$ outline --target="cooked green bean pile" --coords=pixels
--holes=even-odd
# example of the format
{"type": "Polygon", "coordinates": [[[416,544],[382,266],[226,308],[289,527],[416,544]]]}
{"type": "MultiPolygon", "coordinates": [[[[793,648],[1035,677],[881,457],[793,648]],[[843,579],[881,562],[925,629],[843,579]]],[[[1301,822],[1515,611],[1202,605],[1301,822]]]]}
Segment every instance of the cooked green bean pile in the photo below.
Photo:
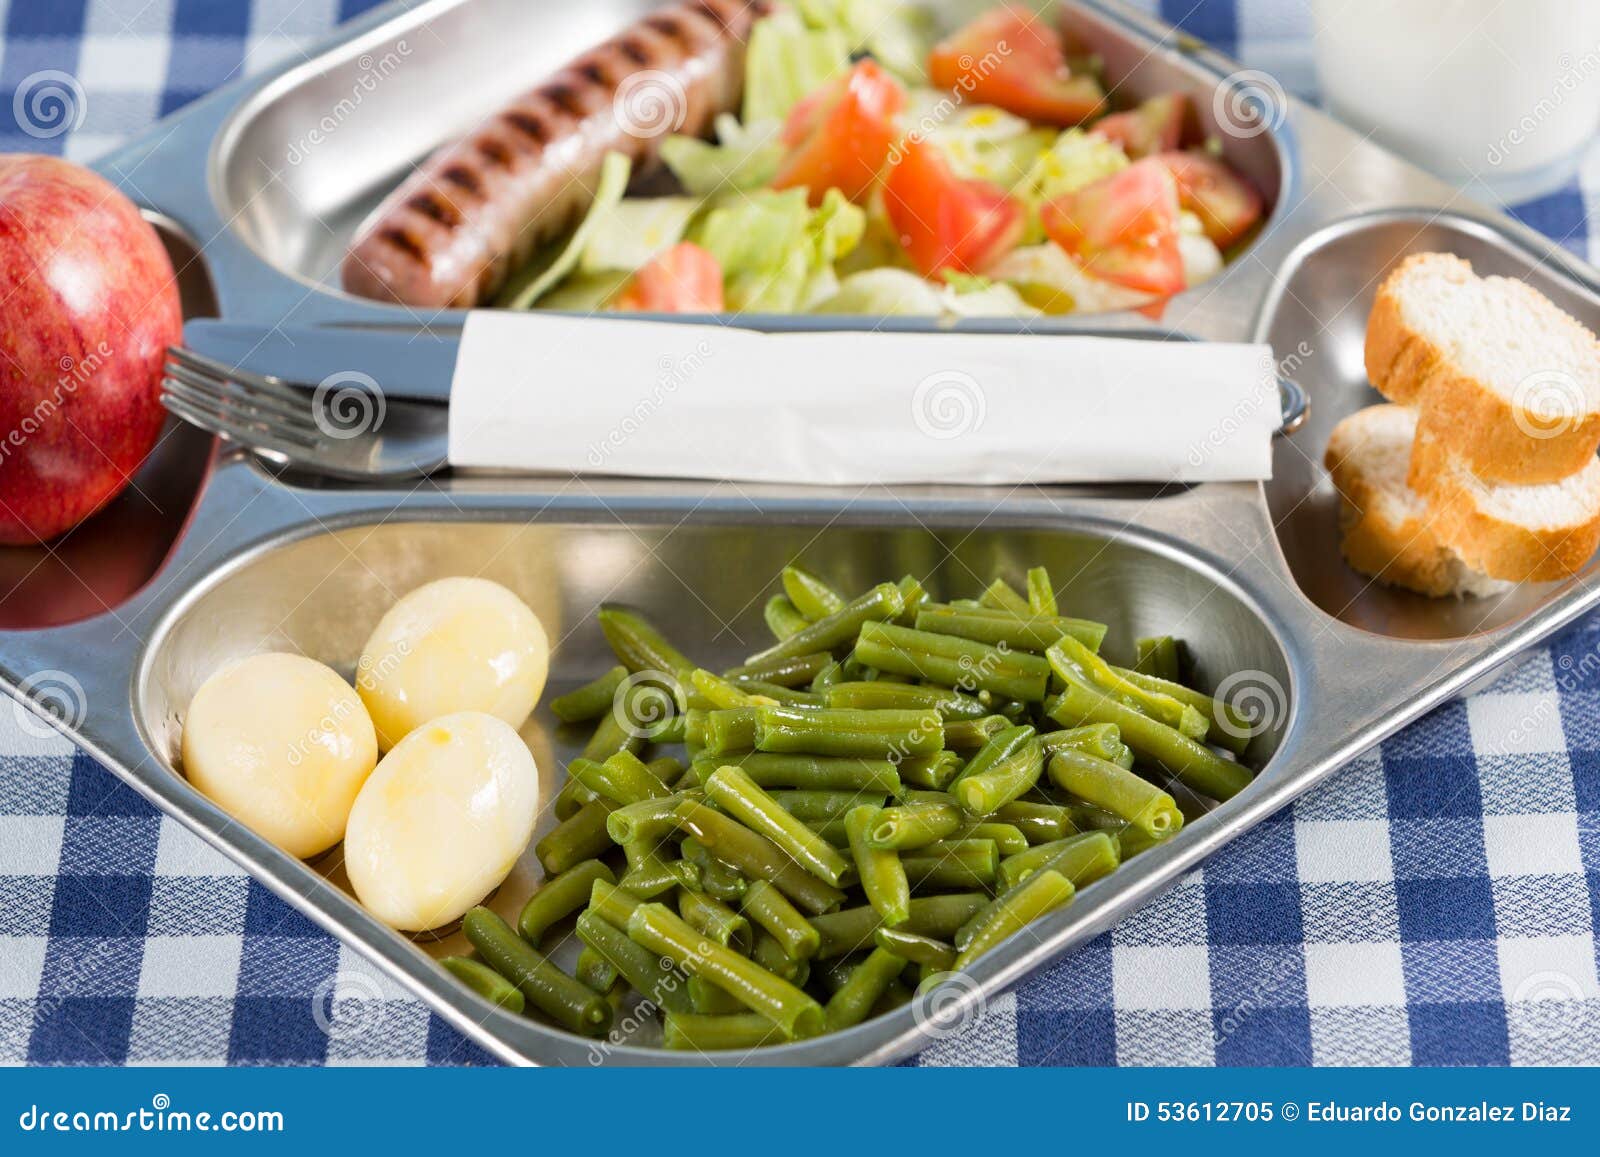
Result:
{"type": "Polygon", "coordinates": [[[790,566],[764,614],[775,643],[720,675],[699,667],[637,613],[615,606],[597,616],[620,665],[550,705],[562,722],[594,728],[555,802],[559,824],[535,845],[547,878],[512,927],[483,907],[463,921],[478,958],[452,958],[445,966],[482,996],[515,1012],[532,1008],[572,1032],[604,1038],[624,997],[634,992],[660,1016],[666,1048],[741,1049],[839,1031],[911,1000],[1154,844],[1171,837],[1190,816],[1241,791],[1252,775],[1240,761],[1251,726],[1229,707],[1182,683],[1182,646],[1170,637],[1137,640],[1135,667],[1116,667],[1100,655],[1105,625],[1062,615],[1047,571],[1028,571],[1025,595],[998,578],[976,599],[937,604],[911,576],[848,599],[818,576],[790,566]],[[552,964],[545,953],[574,915],[582,949],[573,976],[552,964]],[[651,751],[681,742],[688,760],[651,751]]]}

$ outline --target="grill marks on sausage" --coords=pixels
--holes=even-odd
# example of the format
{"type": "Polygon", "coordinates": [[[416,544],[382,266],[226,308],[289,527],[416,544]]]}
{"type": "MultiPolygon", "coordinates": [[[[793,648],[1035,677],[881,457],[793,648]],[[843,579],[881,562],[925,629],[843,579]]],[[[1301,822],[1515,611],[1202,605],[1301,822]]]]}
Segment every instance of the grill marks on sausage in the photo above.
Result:
{"type": "Polygon", "coordinates": [[[461,212],[454,204],[430,191],[425,191],[409,199],[408,205],[417,212],[448,228],[459,227],[463,220],[461,212]]]}
{"type": "Polygon", "coordinates": [[[514,165],[514,155],[504,142],[492,137],[482,137],[475,142],[476,150],[486,163],[493,167],[508,169],[514,165]]]}
{"type": "Polygon", "coordinates": [[[545,87],[542,92],[556,107],[573,119],[581,120],[589,113],[581,93],[570,84],[563,82],[555,82],[545,87]]]}
{"type": "Polygon", "coordinates": [[[552,130],[544,118],[524,108],[508,109],[503,115],[503,121],[515,131],[541,147],[549,143],[552,137],[552,130]]]}
{"type": "Polygon", "coordinates": [[[652,58],[647,45],[636,35],[631,33],[623,36],[614,42],[614,46],[619,54],[633,64],[643,66],[652,63],[652,58]]]}
{"type": "Polygon", "coordinates": [[[477,174],[463,164],[454,164],[440,172],[440,179],[475,198],[481,198],[483,194],[482,184],[477,174]]]}
{"type": "Polygon", "coordinates": [[[687,28],[681,17],[676,12],[656,13],[644,20],[644,25],[659,33],[686,52],[693,50],[697,43],[691,29],[687,28]]]}
{"type": "Polygon", "coordinates": [[[404,253],[410,258],[423,265],[429,264],[429,258],[423,246],[408,232],[401,228],[391,227],[382,233],[382,239],[388,244],[404,253]]]}

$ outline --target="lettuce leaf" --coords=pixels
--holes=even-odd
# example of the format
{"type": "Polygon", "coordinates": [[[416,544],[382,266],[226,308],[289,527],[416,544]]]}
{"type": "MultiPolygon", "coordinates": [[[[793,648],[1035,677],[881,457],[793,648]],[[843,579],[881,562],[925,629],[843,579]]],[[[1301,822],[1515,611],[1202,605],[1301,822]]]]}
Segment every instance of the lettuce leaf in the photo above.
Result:
{"type": "Polygon", "coordinates": [[[868,52],[885,68],[911,83],[917,83],[925,79],[924,62],[936,33],[931,13],[924,9],[895,0],[796,0],[796,8],[804,22],[814,29],[835,31],[842,37],[850,53],[868,52]]]}
{"type": "Polygon", "coordinates": [[[731,190],[755,189],[765,185],[775,176],[785,151],[778,137],[780,125],[775,119],[745,126],[733,114],[720,114],[714,123],[717,140],[715,144],[698,138],[678,135],[670,136],[661,143],[661,155],[665,164],[689,194],[704,197],[731,190]]]}
{"type": "Polygon", "coordinates": [[[793,312],[832,291],[832,264],[858,245],[865,225],[864,212],[831,189],[818,209],[810,208],[804,188],[782,191],[762,190],[729,198],[709,211],[696,226],[693,239],[716,257],[725,275],[725,300],[732,311],[793,312]]]}
{"type": "Polygon", "coordinates": [[[742,122],[753,126],[767,121],[782,122],[796,103],[844,72],[850,67],[850,48],[843,34],[834,28],[809,28],[796,12],[785,8],[757,22],[751,32],[746,52],[742,122]]]}
{"type": "Polygon", "coordinates": [[[625,195],[631,174],[631,161],[620,153],[607,153],[602,163],[594,197],[588,212],[561,248],[546,254],[543,260],[537,260],[514,276],[495,303],[511,309],[528,309],[569,275],[578,264],[593,233],[625,195]]]}
{"type": "Polygon", "coordinates": [[[611,206],[596,219],[581,257],[579,269],[585,275],[609,271],[635,271],[681,240],[691,220],[703,203],[696,197],[662,197],[658,198],[626,198],[611,206]]]}

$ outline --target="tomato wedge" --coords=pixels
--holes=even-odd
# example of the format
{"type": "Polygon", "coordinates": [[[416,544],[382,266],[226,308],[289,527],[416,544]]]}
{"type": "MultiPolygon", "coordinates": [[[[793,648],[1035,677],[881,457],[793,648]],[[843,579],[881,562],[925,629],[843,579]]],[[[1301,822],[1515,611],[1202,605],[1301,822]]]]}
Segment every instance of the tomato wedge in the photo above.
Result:
{"type": "Polygon", "coordinates": [[[936,147],[914,138],[907,141],[885,179],[883,202],[886,214],[913,265],[927,278],[948,270],[977,274],[1009,251],[1019,242],[1026,222],[1023,207],[998,187],[981,180],[959,178],[950,168],[936,147]]]}
{"type": "Polygon", "coordinates": [[[898,135],[897,120],[907,101],[902,85],[872,60],[861,60],[847,76],[802,100],[791,112],[781,137],[790,148],[772,184],[777,189],[805,187],[810,205],[818,206],[829,187],[838,188],[851,201],[862,201],[873,186],[898,135]]]}
{"type": "Polygon", "coordinates": [[[1179,240],[1177,184],[1164,163],[1153,158],[1138,161],[1121,171],[1046,203],[1041,210],[1041,220],[1047,235],[1095,277],[1141,291],[1164,296],[1183,290],[1186,284],[1179,240]]]}
{"type": "Polygon", "coordinates": [[[1155,158],[1166,165],[1176,181],[1181,206],[1199,217],[1206,236],[1221,249],[1233,244],[1249,230],[1261,216],[1264,208],[1261,196],[1252,185],[1219,158],[1200,152],[1163,152],[1155,158]]]}
{"type": "Polygon", "coordinates": [[[612,308],[621,311],[672,313],[715,313],[724,310],[722,270],[717,260],[709,251],[693,243],[683,242],[663,251],[641,267],[612,303],[612,308]]]}
{"type": "Polygon", "coordinates": [[[1129,158],[1137,160],[1153,154],[1176,150],[1181,143],[1189,102],[1188,95],[1181,93],[1171,93],[1150,98],[1134,109],[1107,116],[1095,123],[1090,131],[1122,145],[1129,158]]]}
{"type": "Polygon", "coordinates": [[[1025,9],[1005,5],[987,12],[933,47],[927,66],[932,85],[956,91],[975,103],[994,105],[1034,122],[1065,127],[1076,125],[1104,111],[1105,95],[1098,80],[1091,74],[1072,75],[1059,34],[1047,20],[1025,9]]]}

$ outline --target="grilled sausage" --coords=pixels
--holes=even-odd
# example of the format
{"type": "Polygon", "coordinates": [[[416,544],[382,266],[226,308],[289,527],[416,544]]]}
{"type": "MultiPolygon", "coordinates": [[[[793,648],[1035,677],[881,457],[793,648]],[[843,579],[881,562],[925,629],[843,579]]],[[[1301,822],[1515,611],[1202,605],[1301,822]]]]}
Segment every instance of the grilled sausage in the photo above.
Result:
{"type": "Polygon", "coordinates": [[[775,0],[686,0],[642,18],[621,35],[585,53],[484,122],[463,139],[440,148],[387,198],[358,230],[342,266],[343,287],[355,294],[425,308],[468,308],[488,302],[537,248],[569,230],[589,207],[603,156],[610,150],[628,155],[638,172],[656,163],[660,141],[669,131],[704,136],[716,115],[736,109],[742,94],[745,44],[754,23],[776,7],[775,0]]]}

